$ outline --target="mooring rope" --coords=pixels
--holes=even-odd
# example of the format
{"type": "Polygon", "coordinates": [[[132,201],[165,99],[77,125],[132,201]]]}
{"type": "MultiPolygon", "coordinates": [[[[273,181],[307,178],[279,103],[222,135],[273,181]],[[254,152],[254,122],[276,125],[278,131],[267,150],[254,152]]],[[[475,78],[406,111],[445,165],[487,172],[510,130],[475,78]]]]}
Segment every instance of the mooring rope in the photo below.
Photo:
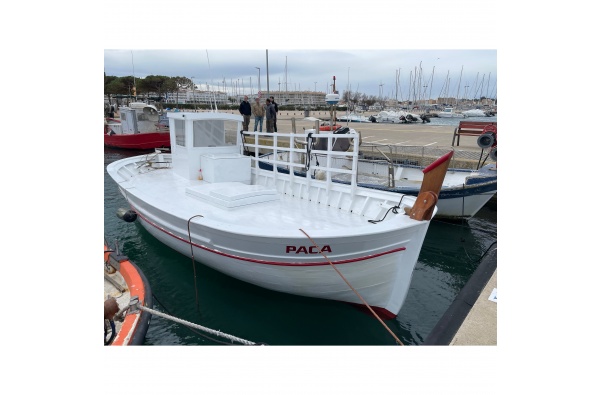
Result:
{"type": "Polygon", "coordinates": [[[299,230],[304,233],[307,237],[320,252],[332,267],[340,276],[352,290],[359,298],[363,303],[386,329],[389,332],[399,345],[404,345],[392,331],[374,311],[370,306],[356,290],[348,281],[329,259],[321,250],[320,248],[308,234],[302,229],[299,230]]]}
{"type": "Polygon", "coordinates": [[[236,341],[243,344],[248,345],[256,345],[255,342],[250,341],[231,335],[195,324],[185,320],[174,317],[138,304],[138,307],[142,310],[161,317],[189,327],[203,331],[218,336],[226,338],[232,341],[236,341]]]}
{"type": "Polygon", "coordinates": [[[190,243],[191,255],[193,269],[194,277],[194,283],[196,302],[196,308],[198,311],[199,307],[199,302],[197,286],[197,281],[196,268],[193,250],[193,245],[191,237],[190,224],[191,220],[196,217],[203,217],[203,216],[199,214],[189,218],[187,222],[188,235],[189,243],[190,243]]]}

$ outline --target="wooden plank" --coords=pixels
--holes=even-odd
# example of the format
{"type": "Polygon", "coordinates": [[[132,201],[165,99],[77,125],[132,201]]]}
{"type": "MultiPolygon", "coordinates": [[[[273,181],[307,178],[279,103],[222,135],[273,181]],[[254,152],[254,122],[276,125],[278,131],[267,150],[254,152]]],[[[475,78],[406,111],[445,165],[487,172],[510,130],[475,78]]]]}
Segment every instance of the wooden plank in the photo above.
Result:
{"type": "Polygon", "coordinates": [[[411,218],[418,220],[430,220],[432,216],[435,205],[437,203],[439,194],[451,159],[455,151],[451,151],[439,158],[423,170],[424,177],[419,194],[415,203],[408,213],[411,218]]]}

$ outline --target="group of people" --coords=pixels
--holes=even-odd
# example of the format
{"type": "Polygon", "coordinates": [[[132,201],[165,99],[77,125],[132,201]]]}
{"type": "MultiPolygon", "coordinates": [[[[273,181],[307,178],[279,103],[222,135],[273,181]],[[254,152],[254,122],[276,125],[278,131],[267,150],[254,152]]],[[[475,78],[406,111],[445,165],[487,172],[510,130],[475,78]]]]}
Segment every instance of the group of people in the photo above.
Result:
{"type": "Polygon", "coordinates": [[[239,107],[239,111],[243,118],[243,131],[248,131],[251,115],[254,115],[254,132],[256,132],[259,125],[259,132],[262,132],[263,126],[263,120],[266,115],[266,128],[268,133],[277,132],[277,121],[278,105],[275,101],[273,95],[266,99],[266,104],[262,104],[259,97],[255,98],[255,102],[251,106],[248,101],[248,96],[245,96],[239,107]]]}

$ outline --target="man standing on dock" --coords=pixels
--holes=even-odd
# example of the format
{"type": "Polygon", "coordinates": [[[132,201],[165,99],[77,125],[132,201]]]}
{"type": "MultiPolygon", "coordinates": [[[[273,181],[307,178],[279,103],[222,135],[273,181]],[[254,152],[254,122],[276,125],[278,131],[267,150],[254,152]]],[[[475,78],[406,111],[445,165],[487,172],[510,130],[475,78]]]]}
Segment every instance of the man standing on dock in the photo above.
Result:
{"type": "Polygon", "coordinates": [[[243,131],[248,131],[251,113],[251,107],[248,101],[248,96],[244,96],[244,100],[240,103],[239,110],[240,113],[243,117],[243,131]]]}
{"type": "Polygon", "coordinates": [[[265,113],[265,107],[264,105],[260,103],[260,98],[256,97],[258,98],[255,98],[255,103],[252,104],[252,114],[253,114],[255,118],[254,127],[254,132],[258,131],[257,130],[257,127],[260,123],[260,131],[262,134],[263,125],[263,121],[265,113]]]}
{"type": "Polygon", "coordinates": [[[276,113],[275,108],[270,99],[266,99],[266,112],[267,132],[269,133],[273,133],[274,121],[276,118],[276,113]]]}
{"type": "Polygon", "coordinates": [[[271,102],[274,107],[275,111],[275,116],[273,122],[274,131],[276,134],[277,130],[277,123],[278,105],[274,100],[274,96],[270,96],[270,98],[271,102]]]}

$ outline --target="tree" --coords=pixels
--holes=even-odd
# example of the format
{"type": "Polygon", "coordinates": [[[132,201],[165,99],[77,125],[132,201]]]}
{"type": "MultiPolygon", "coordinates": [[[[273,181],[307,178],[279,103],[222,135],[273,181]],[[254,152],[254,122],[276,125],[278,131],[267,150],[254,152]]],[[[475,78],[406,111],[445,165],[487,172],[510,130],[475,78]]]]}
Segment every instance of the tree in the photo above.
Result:
{"type": "Polygon", "coordinates": [[[179,101],[178,98],[178,94],[181,89],[187,89],[191,87],[192,87],[193,81],[187,77],[183,77],[177,76],[178,77],[173,77],[171,78],[172,84],[173,82],[175,86],[176,98],[176,103],[180,102],[179,101]]]}
{"type": "Polygon", "coordinates": [[[149,92],[156,93],[159,98],[164,90],[165,92],[165,87],[168,87],[168,82],[171,78],[166,76],[154,75],[150,75],[139,81],[141,86],[143,86],[144,91],[149,92]]]}

